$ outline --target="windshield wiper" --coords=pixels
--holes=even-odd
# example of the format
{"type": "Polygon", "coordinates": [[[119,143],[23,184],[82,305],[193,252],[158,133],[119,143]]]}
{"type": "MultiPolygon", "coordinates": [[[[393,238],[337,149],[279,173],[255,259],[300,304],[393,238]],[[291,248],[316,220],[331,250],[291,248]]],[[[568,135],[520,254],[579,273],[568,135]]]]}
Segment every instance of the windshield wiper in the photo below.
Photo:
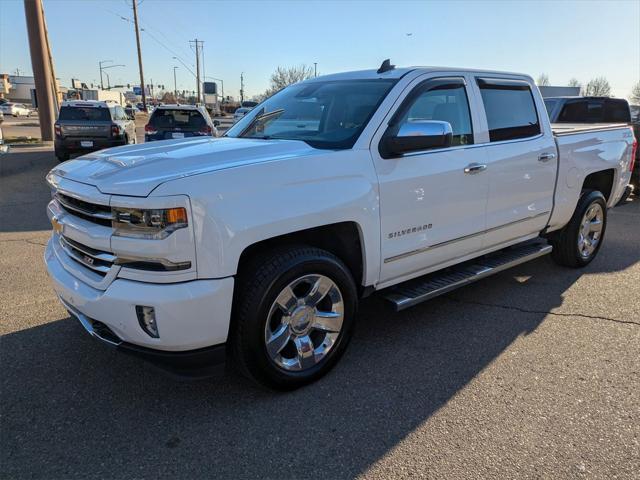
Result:
{"type": "Polygon", "coordinates": [[[242,132],[238,137],[244,137],[251,130],[260,122],[268,120],[278,116],[284,112],[284,109],[278,109],[270,112],[264,113],[264,106],[259,113],[254,117],[250,123],[242,132]]]}

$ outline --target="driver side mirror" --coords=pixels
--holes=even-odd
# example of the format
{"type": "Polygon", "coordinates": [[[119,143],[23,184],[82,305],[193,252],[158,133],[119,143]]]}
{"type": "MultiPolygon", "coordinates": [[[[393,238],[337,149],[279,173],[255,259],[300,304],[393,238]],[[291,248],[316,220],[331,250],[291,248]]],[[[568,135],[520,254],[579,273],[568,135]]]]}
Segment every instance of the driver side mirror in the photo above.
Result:
{"type": "Polygon", "coordinates": [[[446,148],[452,145],[452,128],[450,123],[444,121],[424,120],[408,121],[401,125],[397,133],[384,139],[382,144],[383,158],[388,158],[396,156],[400,156],[406,153],[437,148],[446,148]]]}

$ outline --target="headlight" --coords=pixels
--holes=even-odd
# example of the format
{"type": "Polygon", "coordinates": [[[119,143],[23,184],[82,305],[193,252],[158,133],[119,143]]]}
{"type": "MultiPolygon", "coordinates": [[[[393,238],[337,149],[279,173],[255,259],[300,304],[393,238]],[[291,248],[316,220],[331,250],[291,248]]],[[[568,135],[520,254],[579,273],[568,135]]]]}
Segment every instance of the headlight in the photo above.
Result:
{"type": "Polygon", "coordinates": [[[147,239],[164,239],[173,232],[178,229],[188,227],[186,208],[156,209],[141,210],[137,209],[120,208],[114,207],[112,211],[114,217],[113,226],[115,230],[114,235],[118,236],[147,239]]]}

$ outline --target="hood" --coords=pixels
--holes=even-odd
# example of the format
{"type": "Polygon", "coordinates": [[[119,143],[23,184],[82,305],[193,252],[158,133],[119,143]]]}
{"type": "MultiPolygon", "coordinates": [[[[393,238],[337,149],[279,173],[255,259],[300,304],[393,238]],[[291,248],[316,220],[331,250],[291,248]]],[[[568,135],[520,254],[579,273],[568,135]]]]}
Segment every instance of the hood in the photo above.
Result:
{"type": "Polygon", "coordinates": [[[139,196],[147,196],[159,185],[167,181],[188,176],[251,164],[309,155],[322,152],[300,141],[233,138],[201,138],[160,141],[112,148],[90,154],[65,162],[51,172],[61,177],[95,186],[103,193],[108,194],[139,196]]]}

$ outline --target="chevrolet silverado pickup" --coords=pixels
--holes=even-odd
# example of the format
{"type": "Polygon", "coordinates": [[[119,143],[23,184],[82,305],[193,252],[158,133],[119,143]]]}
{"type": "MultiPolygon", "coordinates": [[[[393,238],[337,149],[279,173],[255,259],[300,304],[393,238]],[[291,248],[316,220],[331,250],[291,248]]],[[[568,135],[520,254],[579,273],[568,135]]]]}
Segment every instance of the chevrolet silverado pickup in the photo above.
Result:
{"type": "Polygon", "coordinates": [[[54,229],[44,254],[48,271],[61,302],[92,336],[104,343],[183,372],[228,361],[253,380],[274,388],[291,389],[312,382],[332,368],[346,349],[353,331],[359,299],[380,294],[398,311],[547,253],[562,266],[583,267],[593,260],[604,243],[608,209],[617,203],[629,181],[636,144],[631,129],[626,125],[566,126],[556,130],[549,122],[542,97],[529,75],[448,68],[395,68],[386,61],[379,69],[322,76],[289,86],[254,108],[221,138],[192,138],[114,147],[59,164],[46,176],[53,195],[47,211],[54,229]]]}

